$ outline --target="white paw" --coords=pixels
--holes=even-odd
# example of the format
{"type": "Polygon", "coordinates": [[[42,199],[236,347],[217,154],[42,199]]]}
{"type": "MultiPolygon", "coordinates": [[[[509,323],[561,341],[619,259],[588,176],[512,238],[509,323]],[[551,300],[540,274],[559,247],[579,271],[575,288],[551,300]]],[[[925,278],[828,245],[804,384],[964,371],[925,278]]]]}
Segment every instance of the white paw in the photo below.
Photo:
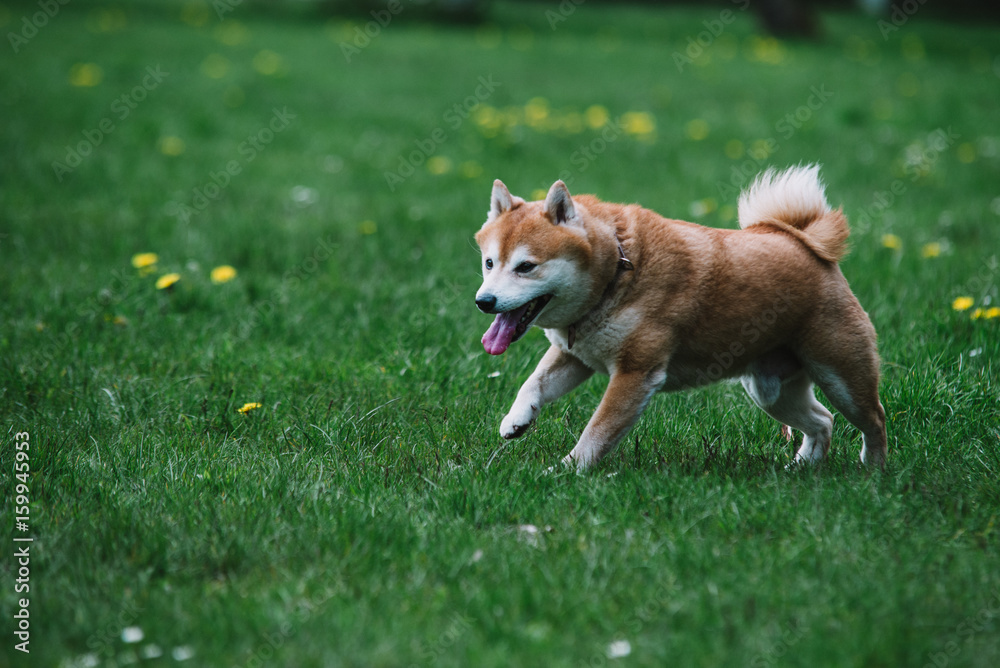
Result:
{"type": "Polygon", "coordinates": [[[520,407],[516,404],[501,422],[500,431],[501,436],[505,439],[509,439],[521,436],[534,421],[539,413],[538,409],[534,406],[529,404],[525,407],[520,407]]]}

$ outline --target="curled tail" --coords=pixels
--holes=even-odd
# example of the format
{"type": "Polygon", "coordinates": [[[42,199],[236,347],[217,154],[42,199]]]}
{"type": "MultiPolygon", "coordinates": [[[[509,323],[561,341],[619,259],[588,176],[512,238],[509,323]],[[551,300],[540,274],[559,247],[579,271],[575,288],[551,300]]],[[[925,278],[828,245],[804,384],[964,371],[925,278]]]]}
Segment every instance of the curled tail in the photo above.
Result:
{"type": "Polygon", "coordinates": [[[841,209],[832,210],[826,200],[824,186],[819,179],[819,165],[795,166],[779,173],[771,168],[759,175],[749,187],[740,196],[738,206],[738,219],[741,228],[765,227],[790,233],[797,238],[821,259],[831,262],[838,262],[847,252],[848,225],[841,209]]]}

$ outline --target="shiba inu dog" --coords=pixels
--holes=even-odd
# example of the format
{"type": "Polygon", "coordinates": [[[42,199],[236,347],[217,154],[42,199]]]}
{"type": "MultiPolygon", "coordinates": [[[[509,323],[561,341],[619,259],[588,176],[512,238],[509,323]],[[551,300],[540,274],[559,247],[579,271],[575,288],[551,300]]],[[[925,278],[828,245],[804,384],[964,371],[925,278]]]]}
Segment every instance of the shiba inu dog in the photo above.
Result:
{"type": "Polygon", "coordinates": [[[741,194],[738,205],[739,230],[717,229],[665,218],[640,206],[606,203],[590,195],[572,197],[563,181],[553,183],[544,201],[529,202],[512,195],[500,179],[494,183],[487,220],[475,236],[482,254],[483,282],[475,297],[479,310],[497,316],[481,340],[487,353],[500,355],[533,325],[541,327],[551,344],[499,426],[502,438],[520,437],[544,407],[598,372],[611,376],[605,394],[574,448],[562,461],[582,469],[591,466],[613,449],[638,419],[655,393],[696,387],[727,378],[739,378],[751,399],[774,419],[805,434],[794,460],[818,463],[830,447],[834,416],[815,398],[813,386],[818,385],[832,405],[863,434],[862,462],[883,466],[887,455],[885,416],[878,394],[879,366],[875,330],[838,267],[850,231],[842,211],[830,208],[815,165],[780,171],[766,170],[741,194]]]}

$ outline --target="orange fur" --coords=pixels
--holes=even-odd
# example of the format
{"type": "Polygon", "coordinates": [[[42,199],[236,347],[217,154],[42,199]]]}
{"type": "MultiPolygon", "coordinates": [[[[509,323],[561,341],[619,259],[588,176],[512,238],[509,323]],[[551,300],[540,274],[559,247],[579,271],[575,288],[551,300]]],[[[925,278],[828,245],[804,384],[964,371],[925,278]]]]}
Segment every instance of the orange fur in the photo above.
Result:
{"type": "MultiPolygon", "coordinates": [[[[506,438],[521,434],[543,405],[566,392],[594,371],[611,374],[608,391],[568,461],[588,467],[613,448],[643,410],[652,393],[694,387],[725,378],[741,377],[751,396],[765,411],[806,434],[798,458],[813,461],[822,457],[829,445],[832,417],[815,401],[810,388],[816,382],[840,412],[865,434],[864,460],[882,464],[886,456],[885,417],[878,399],[879,366],[874,329],[836,264],[845,253],[848,227],[842,211],[827,207],[815,168],[800,168],[779,174],[766,173],[740,201],[742,230],[722,230],[665,218],[640,206],[605,203],[590,195],[573,197],[573,218],[555,225],[551,211],[553,192],[566,187],[557,181],[545,202],[520,203],[491,218],[475,237],[483,249],[499,248],[498,272],[513,253],[528,254],[541,265],[556,258],[569,260],[577,280],[538,287],[555,295],[537,319],[553,346],[524,386],[500,430],[506,438]],[[620,271],[619,245],[634,266],[634,271],[620,271]]],[[[517,280],[500,275],[490,278],[497,291],[517,280]]]]}

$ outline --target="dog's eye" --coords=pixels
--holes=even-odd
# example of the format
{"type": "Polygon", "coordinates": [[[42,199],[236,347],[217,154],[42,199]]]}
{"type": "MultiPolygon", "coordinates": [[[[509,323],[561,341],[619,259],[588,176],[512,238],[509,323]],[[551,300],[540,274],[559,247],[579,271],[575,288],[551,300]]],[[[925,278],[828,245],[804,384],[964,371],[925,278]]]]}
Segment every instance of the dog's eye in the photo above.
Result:
{"type": "Polygon", "coordinates": [[[528,261],[524,261],[517,265],[514,269],[515,273],[523,274],[532,271],[537,265],[528,261]]]}
{"type": "Polygon", "coordinates": [[[494,264],[492,259],[486,259],[485,262],[485,266],[487,270],[491,270],[492,269],[494,264]]]}

